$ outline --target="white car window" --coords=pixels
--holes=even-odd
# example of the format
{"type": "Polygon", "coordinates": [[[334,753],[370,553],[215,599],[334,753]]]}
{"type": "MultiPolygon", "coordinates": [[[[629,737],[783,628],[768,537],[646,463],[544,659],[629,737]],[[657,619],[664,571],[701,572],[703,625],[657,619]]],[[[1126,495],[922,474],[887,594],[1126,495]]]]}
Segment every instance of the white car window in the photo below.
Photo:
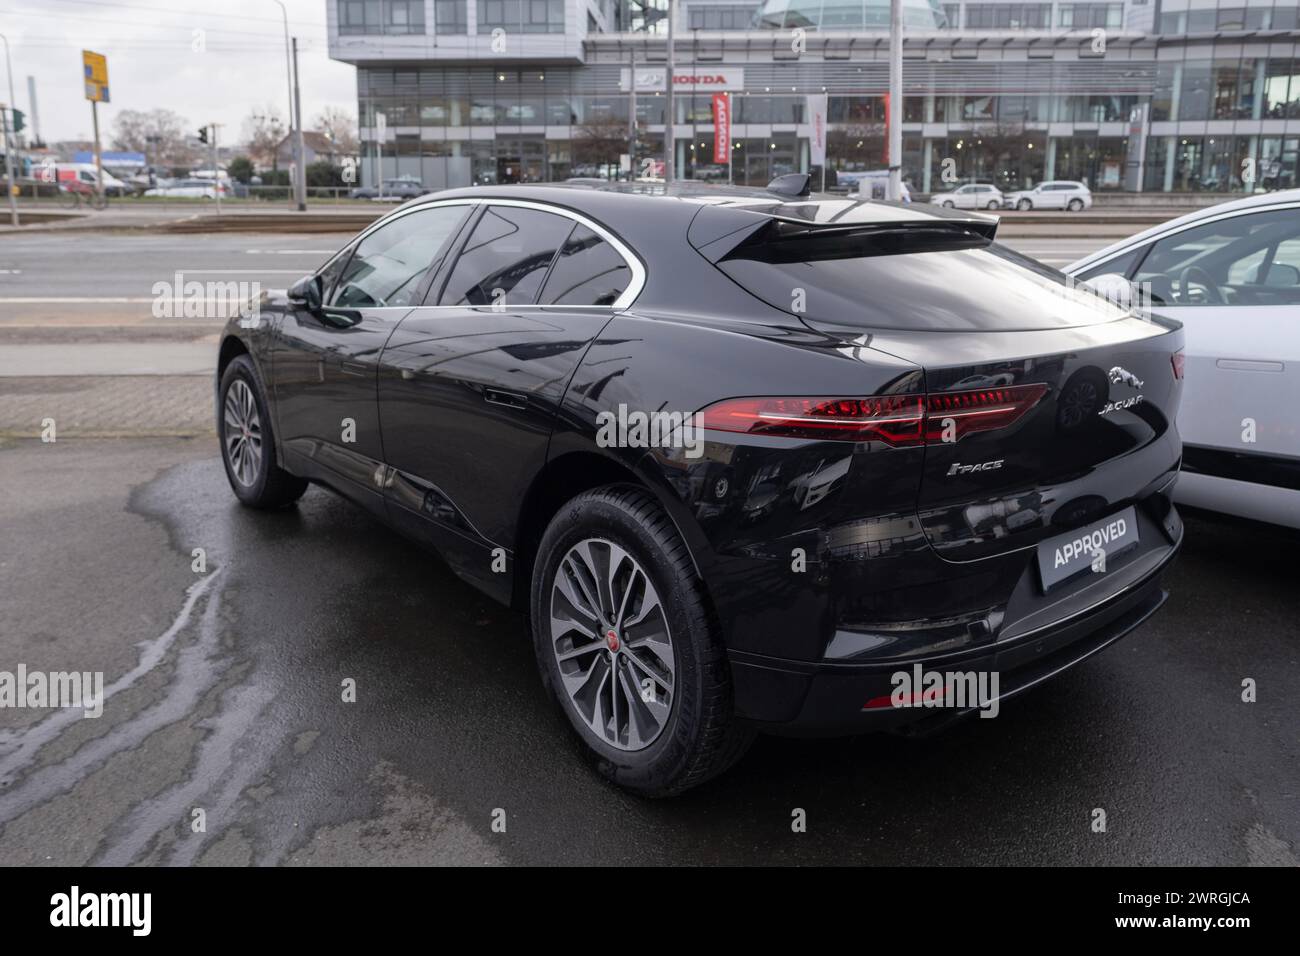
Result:
{"type": "Polygon", "coordinates": [[[1148,285],[1155,304],[1187,306],[1300,304],[1300,217],[1294,209],[1279,209],[1234,216],[1184,230],[1154,242],[1139,267],[1134,281],[1148,285]],[[1269,271],[1260,275],[1267,263],[1269,271]]]}

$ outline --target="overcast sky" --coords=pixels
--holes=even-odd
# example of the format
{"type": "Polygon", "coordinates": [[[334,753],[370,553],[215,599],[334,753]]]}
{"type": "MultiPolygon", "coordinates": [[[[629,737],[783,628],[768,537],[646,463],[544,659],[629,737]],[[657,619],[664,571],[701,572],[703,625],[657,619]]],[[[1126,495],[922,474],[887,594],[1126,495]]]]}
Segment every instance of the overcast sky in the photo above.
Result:
{"type": "MultiPolygon", "coordinates": [[[[272,0],[0,0],[0,30],[9,40],[15,98],[19,109],[30,110],[26,77],[35,76],[41,136],[47,141],[91,137],[91,108],[83,93],[81,51],[86,48],[107,55],[111,103],[100,107],[101,134],[108,148],[113,116],[117,110],[167,108],[178,113],[195,127],[213,122],[226,124],[221,133],[221,143],[236,142],[248,113],[274,105],[287,120],[289,102],[281,10],[272,0]],[[197,29],[205,50],[194,53],[197,29]]],[[[356,115],[355,68],[327,58],[326,0],[286,0],[290,34],[298,37],[303,110],[307,123],[326,105],[341,106],[356,115]]],[[[10,99],[0,74],[0,101],[10,99]]]]}

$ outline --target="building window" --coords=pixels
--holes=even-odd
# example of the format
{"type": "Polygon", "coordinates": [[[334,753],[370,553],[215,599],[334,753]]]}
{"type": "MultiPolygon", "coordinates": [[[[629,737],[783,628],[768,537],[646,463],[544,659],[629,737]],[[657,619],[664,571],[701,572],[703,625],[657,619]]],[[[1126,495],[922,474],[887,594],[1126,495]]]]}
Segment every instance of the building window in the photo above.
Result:
{"type": "Polygon", "coordinates": [[[435,0],[435,35],[467,35],[467,7],[466,0],[435,0]]]}
{"type": "Polygon", "coordinates": [[[753,23],[756,10],[754,3],[739,5],[725,5],[698,7],[688,6],[689,28],[693,30],[738,31],[750,29],[753,23]]]}
{"type": "Polygon", "coordinates": [[[1118,3],[1075,3],[1059,5],[1058,25],[1063,28],[1079,30],[1102,28],[1119,29],[1123,23],[1123,5],[1118,3]]]}
{"type": "Polygon", "coordinates": [[[1045,29],[1051,26],[1051,4],[971,4],[966,7],[966,29],[1045,29]]]}
{"type": "Polygon", "coordinates": [[[509,32],[522,33],[547,33],[556,34],[564,32],[564,0],[477,0],[477,27],[479,35],[488,34],[495,29],[503,29],[509,32]]]}
{"type": "Polygon", "coordinates": [[[424,0],[338,0],[338,19],[340,35],[403,35],[424,33],[424,0]]]}

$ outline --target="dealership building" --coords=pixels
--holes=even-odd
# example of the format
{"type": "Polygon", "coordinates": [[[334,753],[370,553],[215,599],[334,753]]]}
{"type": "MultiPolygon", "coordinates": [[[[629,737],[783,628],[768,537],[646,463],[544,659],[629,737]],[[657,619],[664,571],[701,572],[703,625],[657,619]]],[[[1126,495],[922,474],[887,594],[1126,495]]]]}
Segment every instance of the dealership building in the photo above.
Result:
{"type": "MultiPolygon", "coordinates": [[[[1256,191],[1300,185],[1300,0],[1124,0],[1120,2],[904,2],[902,169],[913,189],[929,193],[969,179],[1020,189],[1047,179],[1083,180],[1100,192],[1256,191]]],[[[667,0],[327,0],[330,56],[357,66],[363,181],[407,176],[433,187],[488,183],[557,181],[576,176],[654,173],[663,154],[666,125],[667,0]]],[[[674,153],[677,177],[756,184],[813,166],[815,122],[825,117],[826,166],[847,173],[885,168],[890,4],[884,0],[677,0],[674,9],[674,153]],[[715,126],[720,93],[731,125],[719,149],[715,126]]]]}

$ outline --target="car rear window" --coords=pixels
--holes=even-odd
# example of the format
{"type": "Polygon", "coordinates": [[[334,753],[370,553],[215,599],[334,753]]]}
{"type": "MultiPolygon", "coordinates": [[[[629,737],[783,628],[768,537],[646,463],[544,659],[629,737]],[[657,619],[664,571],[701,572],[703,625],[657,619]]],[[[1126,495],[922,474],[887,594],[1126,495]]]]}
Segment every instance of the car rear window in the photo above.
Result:
{"type": "Polygon", "coordinates": [[[1083,326],[1112,321],[1124,313],[1087,290],[1073,288],[1064,274],[973,233],[913,226],[846,235],[808,236],[775,241],[749,240],[716,263],[734,281],[767,304],[815,323],[849,327],[957,331],[1028,330],[1083,326]]]}

